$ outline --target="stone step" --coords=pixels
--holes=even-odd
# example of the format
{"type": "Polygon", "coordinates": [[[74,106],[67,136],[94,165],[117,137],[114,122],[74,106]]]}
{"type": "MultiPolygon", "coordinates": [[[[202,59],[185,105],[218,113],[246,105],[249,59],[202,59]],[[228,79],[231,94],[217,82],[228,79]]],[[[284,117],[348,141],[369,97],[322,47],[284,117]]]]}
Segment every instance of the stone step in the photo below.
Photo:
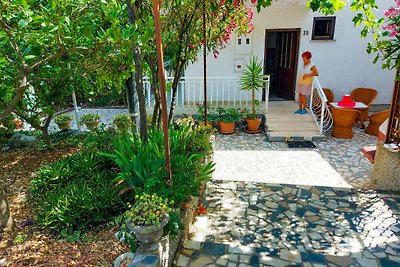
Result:
{"type": "Polygon", "coordinates": [[[306,123],[287,123],[275,122],[273,123],[268,123],[267,125],[267,129],[269,132],[280,131],[284,131],[288,132],[291,131],[295,132],[308,131],[317,131],[318,133],[318,129],[314,122],[306,123]]]}
{"type": "Polygon", "coordinates": [[[187,240],[183,244],[177,255],[174,265],[179,267],[194,266],[198,267],[207,266],[318,266],[389,266],[394,267],[399,266],[398,262],[387,259],[379,259],[381,260],[357,258],[346,256],[325,255],[325,254],[313,252],[301,252],[298,250],[279,250],[267,247],[254,247],[208,242],[203,242],[187,240]]]}
{"type": "Polygon", "coordinates": [[[315,124],[314,120],[311,115],[294,115],[296,114],[290,115],[281,115],[277,114],[275,115],[271,115],[266,117],[266,120],[267,124],[270,123],[278,122],[279,123],[297,123],[314,122],[315,124]]]}
{"type": "Polygon", "coordinates": [[[267,140],[270,142],[283,142],[292,140],[295,141],[299,141],[303,140],[319,142],[317,141],[325,141],[326,137],[325,135],[320,135],[318,131],[276,131],[270,132],[268,131],[266,135],[267,135],[267,140]]]}

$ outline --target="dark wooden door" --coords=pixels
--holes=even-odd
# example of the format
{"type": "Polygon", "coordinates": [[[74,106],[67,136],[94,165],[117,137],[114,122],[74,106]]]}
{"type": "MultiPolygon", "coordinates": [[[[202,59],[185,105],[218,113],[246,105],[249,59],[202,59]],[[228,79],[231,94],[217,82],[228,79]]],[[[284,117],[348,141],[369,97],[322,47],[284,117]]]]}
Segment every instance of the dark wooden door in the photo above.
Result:
{"type": "Polygon", "coordinates": [[[293,30],[291,31],[281,31],[277,32],[277,69],[278,85],[277,92],[279,96],[289,100],[293,100],[295,95],[295,86],[297,65],[299,37],[299,33],[298,30],[293,30]]]}

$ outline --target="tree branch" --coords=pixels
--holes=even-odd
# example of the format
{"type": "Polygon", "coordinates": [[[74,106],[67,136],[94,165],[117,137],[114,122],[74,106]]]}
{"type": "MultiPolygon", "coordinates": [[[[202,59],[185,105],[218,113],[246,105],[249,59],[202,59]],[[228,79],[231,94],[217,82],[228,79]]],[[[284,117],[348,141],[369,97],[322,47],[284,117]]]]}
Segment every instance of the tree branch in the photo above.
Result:
{"type": "Polygon", "coordinates": [[[58,52],[57,53],[47,57],[29,66],[28,66],[27,70],[30,71],[47,63],[50,62],[55,59],[63,56],[70,53],[82,51],[90,51],[90,49],[85,47],[74,47],[67,50],[65,50],[65,48],[62,49],[58,52]]]}
{"type": "Polygon", "coordinates": [[[28,85],[27,75],[24,72],[22,75],[22,79],[21,84],[20,84],[16,94],[6,108],[0,115],[0,123],[8,116],[12,113],[15,107],[19,102],[21,100],[28,85]]]}
{"type": "Polygon", "coordinates": [[[4,22],[2,18],[0,16],[0,26],[4,31],[7,35],[15,51],[16,52],[21,63],[22,65],[23,63],[23,55],[20,51],[19,47],[16,42],[12,35],[11,31],[9,29],[8,25],[4,22]]]}

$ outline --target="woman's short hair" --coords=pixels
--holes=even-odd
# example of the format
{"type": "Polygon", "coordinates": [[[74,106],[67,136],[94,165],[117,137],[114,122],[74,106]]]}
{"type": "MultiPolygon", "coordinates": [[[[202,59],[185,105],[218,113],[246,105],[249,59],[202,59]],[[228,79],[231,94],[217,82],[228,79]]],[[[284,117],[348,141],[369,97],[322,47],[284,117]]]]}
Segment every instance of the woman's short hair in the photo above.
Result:
{"type": "Polygon", "coordinates": [[[304,58],[311,59],[312,57],[312,56],[311,52],[307,51],[305,52],[303,52],[301,56],[302,57],[306,57],[304,58]]]}

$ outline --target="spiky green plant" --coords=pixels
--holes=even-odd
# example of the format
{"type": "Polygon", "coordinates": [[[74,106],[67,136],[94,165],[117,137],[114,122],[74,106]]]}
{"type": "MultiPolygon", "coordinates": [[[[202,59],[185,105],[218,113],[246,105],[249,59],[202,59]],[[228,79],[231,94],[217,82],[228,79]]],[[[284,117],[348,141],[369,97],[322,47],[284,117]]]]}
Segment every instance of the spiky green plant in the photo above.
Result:
{"type": "Polygon", "coordinates": [[[240,82],[240,86],[241,90],[253,91],[252,92],[252,118],[256,118],[256,109],[255,90],[259,91],[264,88],[264,86],[266,75],[263,75],[263,69],[261,61],[258,60],[256,56],[253,56],[250,60],[242,74],[240,82]]]}

